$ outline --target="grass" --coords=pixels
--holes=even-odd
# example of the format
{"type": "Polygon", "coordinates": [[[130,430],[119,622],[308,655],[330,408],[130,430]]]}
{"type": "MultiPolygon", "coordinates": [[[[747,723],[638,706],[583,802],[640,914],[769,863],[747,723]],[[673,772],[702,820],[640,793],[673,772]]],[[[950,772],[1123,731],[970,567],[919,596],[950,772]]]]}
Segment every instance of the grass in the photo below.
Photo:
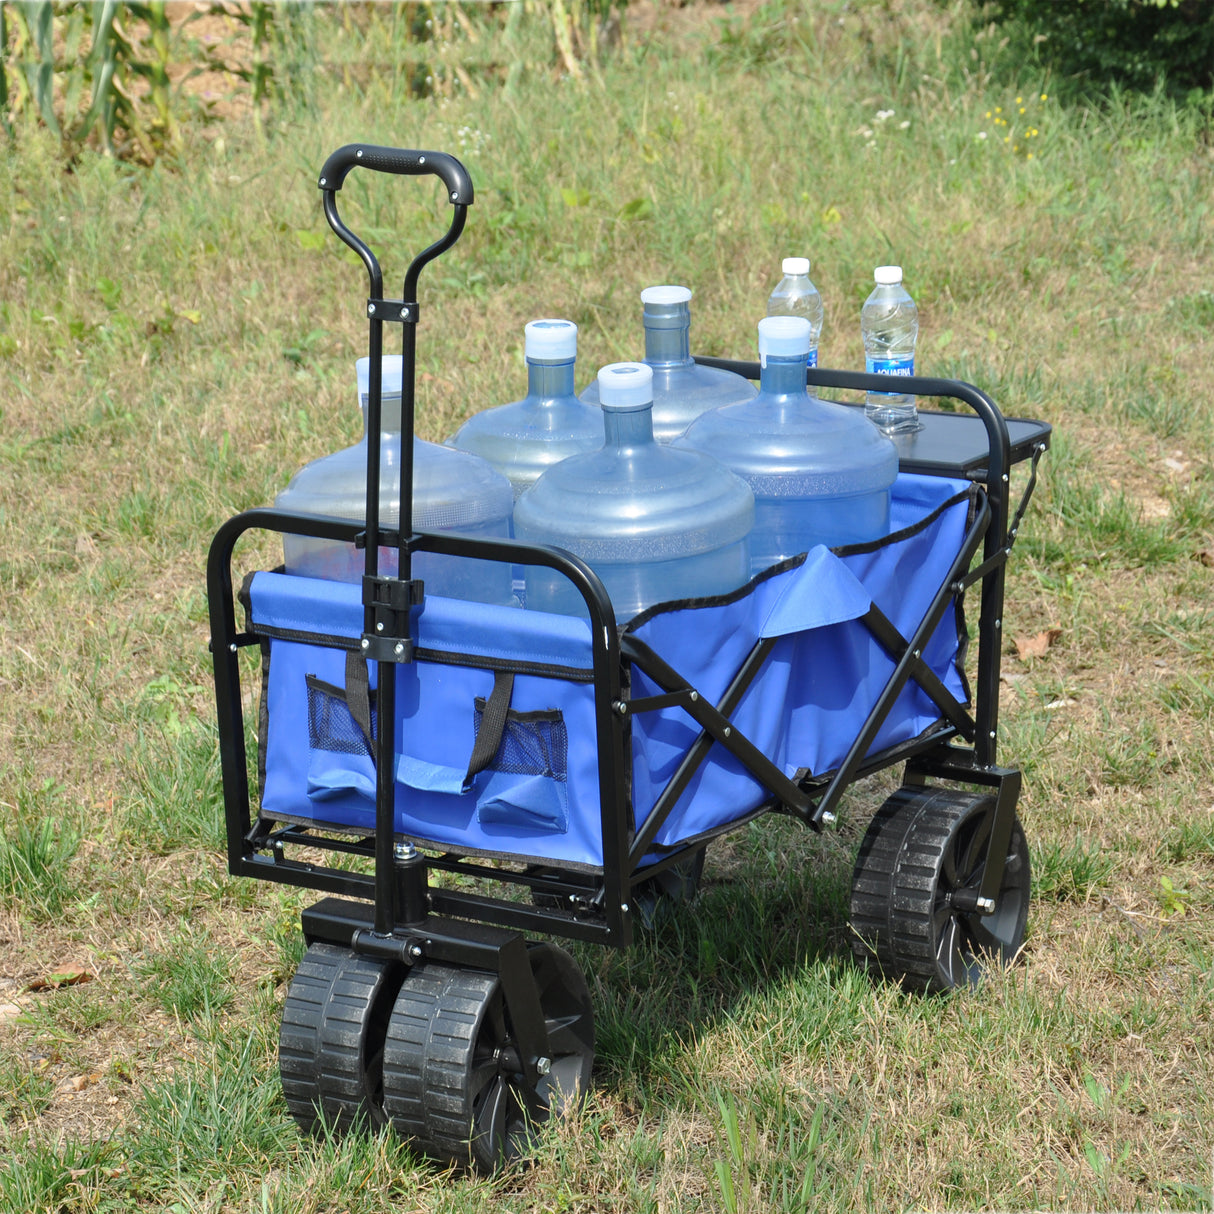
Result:
{"type": "MultiPolygon", "coordinates": [[[[52,138],[23,125],[0,157],[0,815],[0,1210],[655,1211],[891,1208],[1211,1209],[1214,796],[1214,512],[1209,114],[1149,97],[1067,108],[961,22],[962,9],[919,1],[808,6],[778,1],[731,7],[636,5],[625,14],[622,42],[572,80],[552,57],[547,25],[520,11],[489,39],[464,47],[446,14],[434,62],[468,62],[470,84],[415,97],[383,37],[370,58],[355,24],[318,9],[302,98],[218,125],[181,124],[182,155],[139,168],[84,151],[67,173],[52,138]],[[586,1110],[544,1136],[534,1168],[489,1181],[439,1172],[387,1135],[317,1143],[300,1140],[277,1091],[275,1040],[284,987],[300,955],[298,891],[226,876],[203,577],[209,536],[234,512],[270,501],[302,463],[357,439],[352,361],[362,353],[364,271],[324,227],[314,175],[333,147],[353,139],[455,151],[478,189],[464,237],[422,276],[417,421],[423,437],[441,439],[470,411],[520,395],[523,324],[544,313],[579,323],[581,383],[602,363],[640,354],[639,289],[664,280],[693,286],[693,343],[699,352],[753,358],[755,325],[784,255],[807,252],[826,306],[822,364],[860,367],[858,313],[876,263],[900,262],[921,310],[920,369],[985,387],[1008,414],[1048,419],[1056,435],[1008,569],[1000,759],[1025,771],[1020,813],[1033,851],[1034,898],[1023,962],[972,993],[923,1000],[869,981],[851,964],[846,920],[852,857],[885,784],[855,789],[829,838],[765,818],[710,849],[702,896],[624,954],[574,949],[596,999],[597,1081],[586,1110]],[[1020,96],[1037,135],[1005,144],[993,117],[1020,96]],[[34,980],[68,966],[94,975],[80,987],[31,991],[34,980]],[[1060,630],[1045,653],[1020,659],[1015,642],[1060,630]]],[[[446,207],[424,182],[354,175],[341,195],[343,214],[382,247],[390,282],[442,228],[446,207]]],[[[273,543],[253,536],[240,549],[243,569],[277,564],[273,543]]]]}

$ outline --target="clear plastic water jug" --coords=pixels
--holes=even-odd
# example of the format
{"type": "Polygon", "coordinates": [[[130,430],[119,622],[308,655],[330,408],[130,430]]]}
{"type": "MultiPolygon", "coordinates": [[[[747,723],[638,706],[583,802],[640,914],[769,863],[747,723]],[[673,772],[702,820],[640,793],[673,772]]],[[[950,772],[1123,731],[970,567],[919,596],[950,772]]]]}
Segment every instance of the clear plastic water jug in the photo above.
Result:
{"type": "Polygon", "coordinates": [[[741,476],[751,486],[756,502],[756,520],[751,539],[752,573],[820,544],[830,547],[877,539],[889,532],[890,488],[898,473],[898,457],[894,442],[878,431],[859,410],[820,400],[809,393],[805,381],[805,362],[811,338],[811,323],[800,317],[769,317],[759,321],[760,391],[754,400],[707,413],[693,423],[676,447],[688,446],[709,454],[741,476]]]}
{"type": "MultiPolygon", "coordinates": [[[[756,394],[755,386],[744,377],[723,369],[701,366],[693,360],[690,350],[690,310],[691,290],[683,286],[652,286],[641,292],[645,341],[644,362],[653,370],[653,431],[658,443],[668,443],[683,433],[691,422],[707,410],[752,399],[756,394]]],[[[599,404],[599,388],[597,379],[583,391],[580,398],[586,403],[599,404]]]]}
{"type": "MultiPolygon", "coordinates": [[[[522,541],[565,548],[584,559],[603,581],[619,621],[627,620],[655,603],[727,593],[743,585],[749,577],[749,535],[754,519],[754,498],[745,483],[706,454],[657,445],[654,439],[652,409],[653,370],[644,364],[624,363],[603,367],[598,376],[605,441],[598,451],[572,456],[548,470],[519,498],[515,510],[515,534],[522,541]]],[[[526,608],[569,614],[586,614],[583,601],[566,577],[536,566],[526,567],[526,608]]]]}
{"type": "Polygon", "coordinates": [[[579,401],[575,393],[574,370],[577,348],[577,326],[566,319],[540,319],[525,326],[525,353],[528,375],[528,392],[524,399],[482,411],[467,420],[450,441],[449,445],[482,457],[510,480],[516,498],[549,467],[572,454],[600,448],[604,437],[599,409],[579,401]]]}
{"type": "MultiPolygon", "coordinates": [[[[415,439],[413,465],[413,523],[416,530],[456,531],[477,536],[509,538],[513,497],[508,480],[477,456],[415,439]]],[[[358,444],[306,464],[275,499],[277,508],[308,514],[366,520],[367,435],[358,444]]],[[[417,552],[411,561],[413,577],[424,580],[426,593],[499,604],[513,604],[510,564],[417,552]]],[[[387,529],[398,527],[401,484],[401,404],[402,356],[382,358],[380,524],[387,529]]],[[[365,554],[351,544],[305,536],[283,535],[286,572],[353,583],[360,580],[365,570],[365,554]]],[[[363,358],[356,365],[360,403],[366,421],[370,359],[363,358]]],[[[396,548],[380,548],[380,574],[391,575],[397,572],[396,548]]]]}

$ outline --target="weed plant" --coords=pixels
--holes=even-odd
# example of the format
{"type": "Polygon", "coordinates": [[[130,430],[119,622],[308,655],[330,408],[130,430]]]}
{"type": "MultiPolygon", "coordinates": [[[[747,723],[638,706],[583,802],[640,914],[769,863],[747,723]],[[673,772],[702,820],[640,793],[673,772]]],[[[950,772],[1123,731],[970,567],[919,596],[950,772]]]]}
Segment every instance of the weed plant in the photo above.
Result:
{"type": "MultiPolygon", "coordinates": [[[[1214,174],[1208,113],[1150,95],[1063,106],[1050,79],[1000,58],[997,36],[974,37],[964,8],[911,0],[879,5],[772,1],[735,7],[636,4],[575,77],[554,46],[549,11],[520,6],[489,35],[472,10],[439,5],[443,88],[414,89],[415,43],[376,38],[337,9],[314,9],[315,35],[295,46],[307,92],[214,124],[182,117],[179,152],[144,168],[82,149],[67,169],[58,140],[21,113],[0,159],[0,814],[0,1208],[7,1210],[474,1210],[1211,1209],[1214,742],[1214,483],[1212,479],[1214,174]],[[1008,569],[999,757],[1025,771],[1020,814],[1032,846],[1035,892],[1023,958],[973,991],[926,999],[871,981],[851,963],[846,918],[852,860],[867,821],[893,783],[878,779],[853,789],[831,837],[765,818],[710,848],[703,894],[624,954],[575,949],[594,992],[599,1039],[596,1083],[585,1111],[543,1136],[535,1167],[488,1181],[435,1170],[387,1135],[304,1142],[289,1121],[275,1079],[277,1016],[299,949],[300,892],[226,876],[202,571],[211,534],[235,511],[268,503],[302,464],[358,438],[353,362],[364,350],[365,273],[323,223],[315,176],[327,153],[352,140],[452,151],[465,161],[478,190],[464,238],[421,276],[417,418],[420,435],[442,440],[472,411],[522,394],[522,326],[540,314],[579,323],[579,387],[603,363],[642,354],[638,291],[660,281],[692,285],[696,352],[754,358],[755,327],[784,255],[808,254],[826,306],[822,364],[861,368],[858,316],[875,264],[900,263],[922,313],[918,368],[988,387],[1007,414],[1047,419],[1056,432],[1008,569]],[[94,975],[79,992],[30,986],[67,964],[94,975]]],[[[390,283],[446,223],[435,182],[351,174],[342,213],[382,251],[390,283]]],[[[238,573],[282,559],[270,537],[251,536],[238,551],[238,573]]]]}

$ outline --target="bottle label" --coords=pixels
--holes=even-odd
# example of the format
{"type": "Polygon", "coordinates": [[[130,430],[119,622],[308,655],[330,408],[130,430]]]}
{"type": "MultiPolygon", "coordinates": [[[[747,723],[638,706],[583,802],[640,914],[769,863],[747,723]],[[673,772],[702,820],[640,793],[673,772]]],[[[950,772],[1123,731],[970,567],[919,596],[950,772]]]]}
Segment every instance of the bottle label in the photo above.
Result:
{"type": "Polygon", "coordinates": [[[807,359],[807,368],[815,368],[818,364],[818,353],[816,348],[810,350],[807,359]]]}
{"type": "Polygon", "coordinates": [[[885,359],[866,356],[866,368],[868,373],[873,374],[900,376],[912,376],[914,372],[914,357],[899,359],[885,359]]]}

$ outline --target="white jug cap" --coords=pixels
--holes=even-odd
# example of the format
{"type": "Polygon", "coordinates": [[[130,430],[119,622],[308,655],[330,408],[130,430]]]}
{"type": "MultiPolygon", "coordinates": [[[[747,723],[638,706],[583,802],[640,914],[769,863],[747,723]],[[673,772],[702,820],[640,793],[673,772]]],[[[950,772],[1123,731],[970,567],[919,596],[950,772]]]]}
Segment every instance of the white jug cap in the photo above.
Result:
{"type": "Polygon", "coordinates": [[[692,290],[684,286],[666,285],[647,287],[641,293],[641,300],[643,304],[662,305],[666,306],[689,303],[692,297],[692,290]]]}
{"type": "MultiPolygon", "coordinates": [[[[388,355],[381,358],[381,392],[383,397],[400,396],[402,392],[403,368],[403,355],[388,355]]],[[[369,377],[370,360],[367,356],[356,360],[356,372],[358,389],[360,400],[364,402],[369,394],[369,377]]]]}
{"type": "Polygon", "coordinates": [[[895,285],[901,283],[903,279],[902,267],[898,266],[879,266],[874,271],[874,280],[879,285],[895,285]]]}
{"type": "Polygon", "coordinates": [[[571,321],[560,319],[540,319],[529,322],[525,327],[525,358],[537,360],[570,360],[577,356],[577,325],[571,321]]]}
{"type": "Polygon", "coordinates": [[[782,272],[786,275],[808,275],[810,268],[810,259],[802,257],[789,257],[782,260],[782,272]]]}
{"type": "Polygon", "coordinates": [[[608,364],[600,369],[597,376],[600,406],[609,411],[634,411],[651,407],[653,399],[652,368],[645,363],[625,363],[608,364]]]}
{"type": "Polygon", "coordinates": [[[810,349],[812,329],[810,322],[805,317],[787,316],[772,316],[761,319],[758,323],[758,348],[762,360],[770,356],[781,357],[807,357],[810,349]]]}

